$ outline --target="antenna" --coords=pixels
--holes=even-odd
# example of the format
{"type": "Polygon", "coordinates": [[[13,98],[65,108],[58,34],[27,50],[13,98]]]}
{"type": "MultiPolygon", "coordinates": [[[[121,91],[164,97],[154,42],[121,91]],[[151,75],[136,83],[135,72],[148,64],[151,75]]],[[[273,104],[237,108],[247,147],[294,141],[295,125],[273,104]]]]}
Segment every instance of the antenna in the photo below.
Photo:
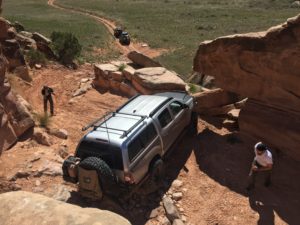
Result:
{"type": "Polygon", "coordinates": [[[108,143],[110,144],[110,140],[109,136],[108,127],[106,122],[106,118],[108,114],[108,112],[106,112],[104,120],[105,128],[106,126],[106,131],[108,139],[108,143]]]}

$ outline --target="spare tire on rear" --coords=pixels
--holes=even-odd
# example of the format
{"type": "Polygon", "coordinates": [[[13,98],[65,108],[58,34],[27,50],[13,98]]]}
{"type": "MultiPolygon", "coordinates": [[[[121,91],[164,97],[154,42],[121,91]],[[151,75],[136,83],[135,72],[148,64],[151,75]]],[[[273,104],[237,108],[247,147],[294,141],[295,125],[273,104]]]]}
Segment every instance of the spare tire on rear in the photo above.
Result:
{"type": "Polygon", "coordinates": [[[112,171],[105,161],[104,162],[101,158],[93,157],[88,157],[84,159],[84,160],[80,162],[79,167],[80,167],[87,170],[94,170],[97,172],[100,184],[102,188],[104,193],[110,192],[108,191],[111,190],[112,186],[115,186],[116,184],[116,179],[112,171]]]}

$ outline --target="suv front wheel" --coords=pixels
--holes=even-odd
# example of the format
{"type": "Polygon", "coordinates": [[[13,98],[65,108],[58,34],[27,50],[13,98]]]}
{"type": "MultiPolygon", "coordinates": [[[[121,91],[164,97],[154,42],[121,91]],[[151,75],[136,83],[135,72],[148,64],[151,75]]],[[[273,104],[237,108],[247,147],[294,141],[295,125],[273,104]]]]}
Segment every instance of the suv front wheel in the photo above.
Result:
{"type": "Polygon", "coordinates": [[[163,180],[165,173],[164,164],[163,160],[159,158],[160,159],[155,160],[150,167],[150,179],[156,183],[158,184],[159,183],[163,180]]]}

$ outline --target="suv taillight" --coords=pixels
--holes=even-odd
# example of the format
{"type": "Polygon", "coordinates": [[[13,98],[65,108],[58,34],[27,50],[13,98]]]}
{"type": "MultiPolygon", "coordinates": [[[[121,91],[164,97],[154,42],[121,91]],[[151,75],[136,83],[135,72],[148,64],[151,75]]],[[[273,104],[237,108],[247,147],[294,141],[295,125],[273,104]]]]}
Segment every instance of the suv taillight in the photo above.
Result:
{"type": "Polygon", "coordinates": [[[124,180],[126,183],[133,184],[135,183],[134,179],[131,173],[129,172],[124,172],[124,180]]]}

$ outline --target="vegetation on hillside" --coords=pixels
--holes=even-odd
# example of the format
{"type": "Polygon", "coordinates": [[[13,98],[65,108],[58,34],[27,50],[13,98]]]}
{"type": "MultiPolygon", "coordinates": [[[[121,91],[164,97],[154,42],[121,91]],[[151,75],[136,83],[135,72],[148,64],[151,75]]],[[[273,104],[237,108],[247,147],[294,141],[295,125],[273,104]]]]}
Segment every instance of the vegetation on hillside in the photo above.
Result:
{"type": "Polygon", "coordinates": [[[57,56],[58,60],[63,64],[66,65],[70,65],[76,57],[79,57],[82,49],[82,47],[79,43],[78,39],[71,33],[61,32],[52,32],[51,37],[52,42],[51,44],[54,51],[57,56]]]}
{"type": "Polygon", "coordinates": [[[166,0],[154,0],[150,1],[142,0],[88,0],[84,1],[80,0],[56,0],[57,3],[66,6],[88,10],[116,21],[121,25],[126,28],[134,39],[148,43],[151,47],[160,48],[168,48],[170,52],[160,57],[159,61],[168,68],[174,70],[185,77],[187,77],[191,71],[194,57],[200,42],[207,40],[214,39],[220,36],[246,32],[258,31],[263,30],[283,22],[288,18],[294,16],[299,13],[298,9],[290,8],[291,0],[166,0]]]}
{"type": "Polygon", "coordinates": [[[2,15],[11,22],[18,21],[22,23],[27,31],[34,32],[38,32],[48,37],[49,37],[53,31],[64,32],[68,32],[74,34],[78,39],[80,44],[82,44],[82,50],[81,57],[86,61],[94,62],[113,59],[119,56],[119,51],[114,47],[114,40],[105,27],[93,20],[85,16],[72,13],[68,13],[61,10],[55,9],[47,5],[47,0],[27,0],[25,1],[13,0],[4,1],[2,5],[3,11],[2,15]],[[104,52],[107,54],[99,54],[104,52]]]}
{"type": "MultiPolygon", "coordinates": [[[[88,10],[96,14],[112,19],[128,30],[132,38],[140,42],[145,42],[154,48],[166,48],[170,51],[159,58],[159,61],[168,68],[177,72],[187,78],[191,71],[195,54],[200,42],[226,35],[264,30],[274,25],[284,22],[288,18],[298,14],[299,10],[290,7],[292,0],[154,0],[150,1],[144,0],[56,0],[56,3],[64,6],[88,10]]],[[[110,59],[117,56],[113,41],[113,37],[109,35],[105,27],[86,17],[78,14],[68,13],[46,6],[47,1],[35,0],[29,0],[22,2],[15,0],[10,0],[4,2],[4,16],[11,20],[17,20],[21,22],[29,29],[49,35],[54,30],[74,33],[83,45],[83,59],[88,60],[97,60],[110,59]]]]}
{"type": "Polygon", "coordinates": [[[47,63],[47,59],[45,55],[41,52],[37,50],[33,49],[31,49],[27,52],[26,53],[26,59],[31,67],[32,67],[36,64],[40,64],[45,65],[47,63]]]}

